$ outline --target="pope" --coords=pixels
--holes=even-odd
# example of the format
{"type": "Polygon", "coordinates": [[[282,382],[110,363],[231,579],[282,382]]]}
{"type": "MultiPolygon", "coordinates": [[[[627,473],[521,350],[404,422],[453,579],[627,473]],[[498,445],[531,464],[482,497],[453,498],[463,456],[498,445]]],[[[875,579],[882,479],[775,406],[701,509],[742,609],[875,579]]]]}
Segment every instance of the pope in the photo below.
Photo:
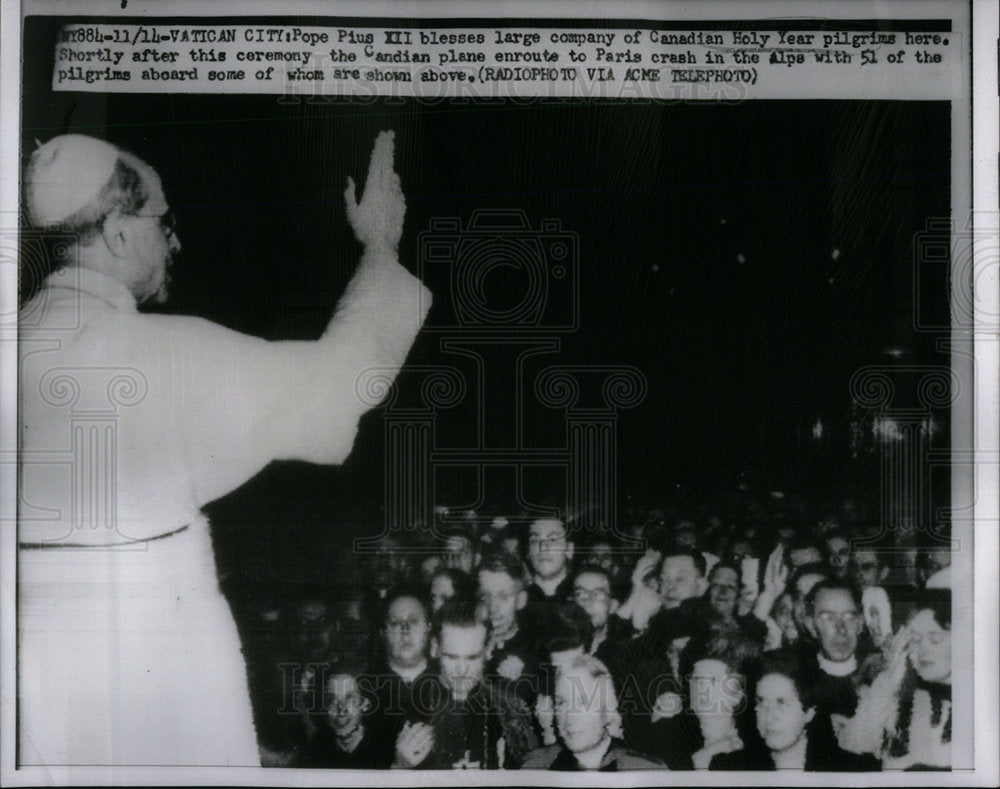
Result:
{"type": "Polygon", "coordinates": [[[377,136],[361,201],[350,178],[345,196],[348,220],[364,249],[358,268],[319,340],[271,342],[236,332],[201,318],[138,312],[139,305],[168,299],[172,260],[181,247],[158,173],[147,162],[103,140],[73,134],[56,137],[34,150],[23,179],[25,211],[34,228],[59,231],[66,264],[54,271],[21,310],[19,323],[21,460],[18,577],[19,764],[23,765],[259,765],[259,758],[238,634],[226,601],[219,589],[204,505],[240,486],[277,458],[336,464],[349,457],[360,417],[379,402],[403,363],[431,304],[430,292],[397,261],[406,203],[393,162],[393,133],[377,136]]]}

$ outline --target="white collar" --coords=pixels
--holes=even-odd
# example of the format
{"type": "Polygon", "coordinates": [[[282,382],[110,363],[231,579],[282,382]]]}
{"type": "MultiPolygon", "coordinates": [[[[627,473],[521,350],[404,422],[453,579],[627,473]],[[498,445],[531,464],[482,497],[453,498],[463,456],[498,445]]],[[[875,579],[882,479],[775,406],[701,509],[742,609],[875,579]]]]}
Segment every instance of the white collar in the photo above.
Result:
{"type": "Polygon", "coordinates": [[[847,676],[855,672],[857,668],[857,660],[854,654],[847,660],[838,662],[827,659],[822,653],[818,653],[818,659],[819,665],[822,671],[830,676],[839,677],[847,676]]]}

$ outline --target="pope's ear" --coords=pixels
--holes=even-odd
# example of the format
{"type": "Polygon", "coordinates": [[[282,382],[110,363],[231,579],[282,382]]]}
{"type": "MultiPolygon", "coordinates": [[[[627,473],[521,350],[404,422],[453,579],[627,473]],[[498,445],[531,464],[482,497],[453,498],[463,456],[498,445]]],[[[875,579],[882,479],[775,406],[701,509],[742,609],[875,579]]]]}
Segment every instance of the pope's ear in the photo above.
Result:
{"type": "Polygon", "coordinates": [[[126,250],[128,241],[128,234],[127,217],[116,211],[107,215],[103,221],[101,233],[105,244],[111,253],[117,257],[123,256],[126,250]]]}

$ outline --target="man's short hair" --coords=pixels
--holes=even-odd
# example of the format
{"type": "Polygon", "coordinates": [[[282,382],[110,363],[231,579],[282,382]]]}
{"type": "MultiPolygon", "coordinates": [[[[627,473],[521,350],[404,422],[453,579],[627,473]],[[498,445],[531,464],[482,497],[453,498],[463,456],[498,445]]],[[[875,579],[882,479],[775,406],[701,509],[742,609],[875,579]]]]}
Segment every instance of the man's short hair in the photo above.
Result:
{"type": "Polygon", "coordinates": [[[426,619],[429,615],[426,600],[426,594],[422,588],[414,585],[402,584],[391,588],[384,599],[381,614],[381,621],[384,627],[386,618],[391,607],[395,602],[401,599],[414,599],[420,606],[423,611],[426,619]]]}
{"type": "Polygon", "coordinates": [[[556,607],[549,622],[542,623],[546,635],[541,642],[547,654],[562,652],[581,647],[587,650],[593,638],[594,629],[589,616],[583,608],[574,602],[564,602],[556,607]]]}
{"type": "Polygon", "coordinates": [[[790,555],[792,552],[813,549],[821,556],[825,555],[823,543],[821,540],[814,536],[812,532],[803,530],[797,532],[790,541],[786,553],[790,555]]]}
{"type": "Polygon", "coordinates": [[[445,602],[433,619],[431,637],[439,642],[444,627],[448,626],[457,628],[470,629],[482,626],[488,635],[491,630],[491,623],[479,606],[469,601],[465,601],[452,599],[445,602]]]}
{"type": "Polygon", "coordinates": [[[715,563],[707,575],[710,577],[718,570],[723,569],[729,569],[735,573],[739,583],[742,579],[742,574],[741,569],[733,562],[725,560],[715,563]]]}
{"type": "Polygon", "coordinates": [[[483,572],[503,573],[509,576],[522,590],[529,585],[529,576],[526,568],[519,558],[505,551],[499,550],[491,553],[483,558],[477,570],[477,574],[483,572]]]}
{"type": "Polygon", "coordinates": [[[661,574],[664,565],[667,559],[677,557],[690,557],[697,570],[702,577],[706,576],[707,568],[707,562],[704,556],[700,551],[676,547],[667,547],[658,566],[657,575],[661,574]]]}
{"type": "Polygon", "coordinates": [[[856,584],[849,580],[832,577],[828,577],[818,582],[811,590],[806,598],[807,613],[810,615],[814,614],[815,608],[815,602],[820,592],[825,591],[843,591],[849,595],[854,602],[858,610],[862,611],[862,595],[856,584]]]}
{"type": "Polygon", "coordinates": [[[793,598],[797,596],[798,582],[804,577],[810,575],[819,575],[823,579],[830,579],[833,575],[832,569],[826,563],[820,562],[813,562],[801,566],[791,574],[787,587],[793,598]]]}
{"type": "Polygon", "coordinates": [[[822,536],[822,541],[825,545],[835,539],[841,539],[848,543],[850,547],[853,542],[852,536],[847,530],[839,526],[826,532],[822,536]]]}
{"type": "Polygon", "coordinates": [[[476,583],[469,574],[460,569],[452,567],[440,567],[431,575],[431,582],[440,577],[447,577],[450,581],[455,594],[452,599],[463,600],[470,602],[474,602],[476,583]]]}
{"type": "Polygon", "coordinates": [[[613,581],[610,572],[600,565],[594,564],[583,564],[572,573],[571,577],[574,582],[583,574],[594,574],[599,575],[606,579],[610,590],[613,585],[613,581]]]}

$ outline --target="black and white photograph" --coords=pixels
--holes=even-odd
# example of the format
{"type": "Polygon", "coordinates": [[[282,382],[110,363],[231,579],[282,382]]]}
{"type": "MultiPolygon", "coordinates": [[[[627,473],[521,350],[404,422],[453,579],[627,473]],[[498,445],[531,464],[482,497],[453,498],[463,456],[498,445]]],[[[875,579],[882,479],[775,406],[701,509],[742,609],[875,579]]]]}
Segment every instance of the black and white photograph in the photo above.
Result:
{"type": "Polygon", "coordinates": [[[506,3],[115,2],[5,7],[2,242],[3,268],[3,772],[5,785],[191,782],[318,785],[441,783],[549,785],[598,779],[559,772],[624,772],[623,785],[763,785],[866,785],[988,785],[997,779],[997,291],[996,120],[980,167],[973,18],[994,26],[991,107],[996,112],[996,12],[975,3],[547,3],[534,9],[506,3]]]}

